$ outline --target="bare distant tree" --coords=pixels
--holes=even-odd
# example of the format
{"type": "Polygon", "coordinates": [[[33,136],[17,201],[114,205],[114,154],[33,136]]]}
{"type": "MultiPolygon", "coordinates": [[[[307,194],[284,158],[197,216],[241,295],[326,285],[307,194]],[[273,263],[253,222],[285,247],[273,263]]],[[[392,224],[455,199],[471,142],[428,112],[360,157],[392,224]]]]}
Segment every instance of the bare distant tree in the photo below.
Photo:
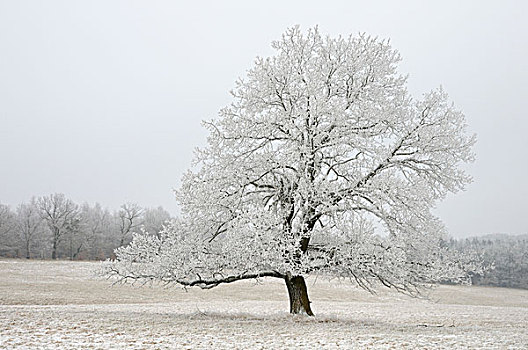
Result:
{"type": "Polygon", "coordinates": [[[103,209],[99,203],[96,203],[93,207],[86,203],[81,208],[83,220],[83,226],[84,236],[89,252],[89,258],[94,259],[101,258],[109,255],[110,249],[114,246],[111,241],[112,223],[112,215],[107,209],[103,209]]]}
{"type": "Polygon", "coordinates": [[[49,196],[39,197],[37,201],[37,205],[39,210],[39,214],[46,223],[52,234],[52,259],[57,259],[57,252],[58,246],[66,233],[71,232],[78,226],[80,218],[80,213],[78,205],[71,200],[66,198],[64,194],[53,194],[49,196]]]}
{"type": "Polygon", "coordinates": [[[13,215],[9,206],[4,204],[0,204],[0,237],[3,238],[9,233],[13,230],[14,227],[12,217],[13,219],[13,215]]]}
{"type": "Polygon", "coordinates": [[[16,246],[15,230],[16,224],[13,213],[8,205],[2,204],[0,202],[0,251],[3,254],[12,254],[13,250],[16,246]]]}
{"type": "Polygon", "coordinates": [[[20,204],[17,208],[16,214],[17,228],[18,234],[22,241],[26,252],[26,258],[29,259],[31,258],[31,247],[34,240],[42,226],[43,219],[40,215],[36,200],[34,197],[28,204],[20,204]]]}
{"type": "Polygon", "coordinates": [[[86,233],[83,228],[82,214],[70,221],[70,224],[66,231],[66,235],[68,246],[68,255],[71,261],[72,260],[76,259],[87,244],[86,238],[86,233]]]}
{"type": "Polygon", "coordinates": [[[13,219],[12,221],[13,214],[9,206],[4,204],[0,204],[0,234],[3,235],[9,232],[13,229],[13,219]]]}
{"type": "Polygon", "coordinates": [[[127,203],[122,205],[116,216],[119,232],[119,246],[123,246],[126,240],[131,234],[135,230],[139,228],[142,224],[143,209],[138,205],[134,203],[127,203]]]}
{"type": "Polygon", "coordinates": [[[159,236],[164,224],[171,219],[170,213],[160,206],[156,208],[148,208],[144,210],[143,219],[143,226],[146,232],[153,234],[159,237],[159,236]]]}

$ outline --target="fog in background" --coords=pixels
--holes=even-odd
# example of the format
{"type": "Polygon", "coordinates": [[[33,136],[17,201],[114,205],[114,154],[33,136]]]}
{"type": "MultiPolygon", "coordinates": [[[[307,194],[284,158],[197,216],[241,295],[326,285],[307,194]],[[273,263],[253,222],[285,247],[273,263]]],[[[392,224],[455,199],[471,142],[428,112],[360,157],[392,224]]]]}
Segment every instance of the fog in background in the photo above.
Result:
{"type": "Polygon", "coordinates": [[[179,186],[180,177],[190,166],[194,147],[205,145],[206,134],[200,120],[215,118],[219,109],[231,101],[229,91],[253,64],[255,57],[274,54],[270,44],[292,25],[299,24],[303,30],[318,24],[321,32],[329,35],[366,33],[390,40],[404,58],[399,71],[409,75],[409,90],[416,97],[441,84],[455,103],[466,115],[470,131],[477,134],[476,162],[466,167],[475,180],[465,192],[449,197],[438,205],[437,212],[453,236],[459,237],[498,232],[514,234],[528,233],[527,209],[528,91],[528,25],[525,18],[528,8],[526,1],[371,1],[272,1],[260,2],[238,1],[183,2],[169,1],[0,1],[0,202],[14,206],[35,197],[60,191],[77,202],[96,202],[113,209],[128,201],[151,207],[161,205],[176,215],[178,209],[171,189],[179,186]]]}

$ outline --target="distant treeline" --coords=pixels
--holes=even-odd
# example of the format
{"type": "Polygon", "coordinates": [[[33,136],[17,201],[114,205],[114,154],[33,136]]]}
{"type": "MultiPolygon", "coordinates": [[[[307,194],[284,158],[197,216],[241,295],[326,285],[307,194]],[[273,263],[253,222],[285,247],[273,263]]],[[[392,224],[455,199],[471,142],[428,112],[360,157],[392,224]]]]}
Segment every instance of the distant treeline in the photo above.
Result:
{"type": "Polygon", "coordinates": [[[476,274],[472,276],[472,283],[476,285],[518,288],[528,289],[528,235],[516,235],[494,234],[474,238],[455,240],[450,240],[449,245],[453,248],[463,253],[470,254],[475,254],[483,263],[486,271],[481,274],[476,274]]]}
{"type": "MultiPolygon", "coordinates": [[[[92,205],[86,204],[78,205],[63,194],[52,195],[35,198],[14,208],[0,203],[0,257],[23,258],[88,260],[101,260],[112,257],[114,249],[129,243],[133,232],[145,231],[154,235],[158,234],[165,222],[172,219],[169,213],[161,207],[155,208],[143,208],[133,203],[124,204],[117,210],[112,212],[98,204],[92,205]]],[[[466,239],[451,239],[447,243],[450,247],[464,254],[476,255],[486,268],[485,273],[472,275],[473,284],[480,285],[520,288],[528,289],[528,235],[513,236],[509,235],[489,235],[466,239]]]]}
{"type": "Polygon", "coordinates": [[[160,206],[156,208],[143,208],[136,204],[130,203],[123,204],[118,210],[110,211],[99,204],[92,205],[86,204],[78,205],[63,194],[53,194],[49,196],[33,198],[27,203],[23,203],[14,208],[0,203],[0,256],[5,257],[49,259],[94,260],[100,260],[112,257],[115,248],[129,243],[132,237],[132,233],[143,230],[156,235],[161,229],[164,222],[171,219],[170,214],[160,206]]]}

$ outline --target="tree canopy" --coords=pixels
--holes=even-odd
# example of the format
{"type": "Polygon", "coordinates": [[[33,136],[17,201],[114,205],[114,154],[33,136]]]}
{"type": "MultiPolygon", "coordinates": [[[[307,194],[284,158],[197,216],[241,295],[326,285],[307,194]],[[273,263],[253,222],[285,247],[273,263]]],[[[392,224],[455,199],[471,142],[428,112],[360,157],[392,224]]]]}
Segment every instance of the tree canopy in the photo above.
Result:
{"type": "Polygon", "coordinates": [[[376,282],[413,294],[419,286],[442,279],[467,278],[465,262],[445,249],[442,243],[446,233],[441,221],[430,212],[435,203],[446,195],[463,189],[470,179],[460,167],[461,163],[472,161],[474,156],[471,149],[476,137],[467,134],[464,114],[455,108],[441,87],[417,99],[411,97],[406,88],[406,77],[396,70],[401,58],[388,41],[364,35],[334,38],[322,35],[316,27],[303,33],[298,27],[287,29],[280,40],[273,42],[274,56],[257,59],[245,78],[237,81],[232,93],[233,103],[219,111],[219,118],[203,123],[210,132],[206,147],[197,151],[193,168],[185,174],[176,198],[181,206],[181,217],[170,225],[158,236],[136,235],[131,244],[116,251],[117,259],[107,265],[107,272],[124,280],[153,279],[206,288],[242,279],[263,276],[285,278],[288,287],[292,312],[312,312],[303,300],[296,309],[291,293],[305,294],[304,276],[313,273],[351,278],[367,290],[376,282]],[[291,284],[297,277],[302,279],[295,289],[291,284]]]}

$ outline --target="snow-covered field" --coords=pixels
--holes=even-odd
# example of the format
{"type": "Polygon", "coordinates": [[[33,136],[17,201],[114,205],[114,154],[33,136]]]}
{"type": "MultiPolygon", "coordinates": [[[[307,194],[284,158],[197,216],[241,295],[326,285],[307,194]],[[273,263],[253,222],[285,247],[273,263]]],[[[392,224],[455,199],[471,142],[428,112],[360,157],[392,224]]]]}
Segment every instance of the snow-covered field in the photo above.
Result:
{"type": "Polygon", "coordinates": [[[93,278],[92,273],[98,263],[0,260],[0,349],[268,349],[272,348],[355,349],[442,349],[528,349],[528,291],[497,288],[442,286],[431,292],[429,300],[412,299],[384,289],[375,297],[343,281],[329,281],[313,277],[307,280],[315,318],[289,316],[286,287],[278,280],[264,280],[259,283],[245,281],[205,291],[197,289],[185,291],[176,287],[113,285],[108,281],[93,278]]]}

